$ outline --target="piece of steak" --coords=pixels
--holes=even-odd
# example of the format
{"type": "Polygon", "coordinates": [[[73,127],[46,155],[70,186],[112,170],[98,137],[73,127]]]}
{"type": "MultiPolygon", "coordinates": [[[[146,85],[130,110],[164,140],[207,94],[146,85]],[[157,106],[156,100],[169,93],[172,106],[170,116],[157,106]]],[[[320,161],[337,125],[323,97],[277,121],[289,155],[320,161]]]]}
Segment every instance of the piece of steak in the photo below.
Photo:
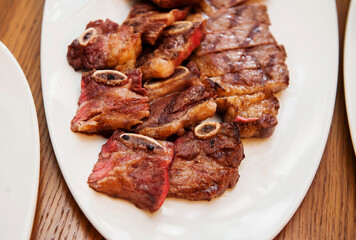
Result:
{"type": "Polygon", "coordinates": [[[212,91],[218,96],[228,96],[248,94],[252,94],[257,92],[266,91],[270,91],[275,93],[280,91],[288,87],[289,83],[289,72],[287,66],[283,64],[278,64],[260,69],[249,69],[234,73],[228,73],[224,75],[216,77],[207,77],[203,78],[203,81],[206,86],[208,90],[212,91]]]}
{"type": "Polygon", "coordinates": [[[285,64],[286,54],[284,47],[281,45],[262,45],[245,49],[238,49],[225,51],[216,53],[212,53],[201,56],[193,56],[192,59],[197,65],[200,71],[203,76],[220,76],[229,73],[233,73],[248,69],[258,69],[273,66],[277,64],[285,64]]]}
{"type": "Polygon", "coordinates": [[[175,155],[169,171],[169,178],[170,186],[168,196],[171,197],[182,198],[190,200],[210,200],[223,194],[227,188],[231,188],[235,186],[239,177],[238,168],[244,157],[244,153],[243,146],[240,139],[238,126],[233,123],[225,123],[207,122],[201,124],[187,132],[175,141],[175,155]]]}
{"type": "Polygon", "coordinates": [[[193,23],[189,21],[177,21],[167,28],[166,29],[163,34],[163,39],[158,46],[153,52],[143,55],[138,61],[137,65],[142,71],[144,79],[161,78],[166,78],[172,75],[174,72],[175,67],[179,66],[185,59],[189,57],[192,51],[198,47],[203,36],[202,23],[193,23]]]}
{"type": "Polygon", "coordinates": [[[141,43],[141,33],[136,33],[132,26],[120,25],[108,19],[104,20],[97,20],[88,24],[85,31],[68,46],[67,58],[69,63],[75,70],[84,69],[90,70],[95,69],[106,69],[115,68],[118,70],[134,69],[137,58],[141,52],[142,48],[141,43]]]}
{"type": "Polygon", "coordinates": [[[183,6],[199,2],[199,0],[152,0],[156,5],[162,8],[172,8],[176,7],[183,6]]]}
{"type": "Polygon", "coordinates": [[[86,133],[90,134],[94,133],[111,132],[117,129],[123,129],[130,130],[132,126],[141,123],[142,118],[149,116],[149,99],[145,95],[145,91],[142,87],[141,80],[141,72],[138,70],[129,70],[126,74],[113,70],[94,70],[87,73],[83,73],[81,83],[81,95],[78,103],[79,107],[76,114],[71,123],[71,127],[72,131],[86,133]]]}
{"type": "Polygon", "coordinates": [[[158,8],[147,3],[135,3],[132,7],[127,19],[124,21],[123,25],[133,26],[135,33],[142,33],[142,42],[154,45],[163,32],[164,28],[170,25],[176,21],[183,20],[187,15],[189,11],[186,9],[183,10],[179,9],[174,9],[168,12],[160,12],[158,8]]]}
{"type": "Polygon", "coordinates": [[[250,95],[231,96],[217,99],[216,102],[218,106],[218,110],[224,113],[224,120],[228,122],[237,122],[240,128],[240,134],[242,138],[249,138],[253,137],[262,138],[268,137],[272,135],[278,122],[276,117],[278,113],[279,105],[279,100],[271,93],[273,92],[260,92],[250,95]]]}
{"type": "Polygon", "coordinates": [[[154,212],[160,208],[167,194],[169,186],[169,181],[168,170],[172,160],[174,152],[174,146],[172,142],[158,141],[141,135],[129,133],[125,133],[121,131],[115,131],[106,144],[103,145],[98,161],[95,165],[92,173],[88,179],[88,185],[97,191],[115,197],[125,199],[133,203],[139,208],[154,212]]]}
{"type": "Polygon", "coordinates": [[[196,66],[194,62],[190,62],[187,67],[181,66],[176,67],[173,75],[168,78],[164,79],[153,79],[149,80],[144,83],[144,87],[147,91],[147,95],[151,101],[160,97],[165,96],[171,93],[176,92],[183,91],[191,86],[198,85],[202,85],[202,82],[200,80],[200,73],[196,66]]]}
{"type": "Polygon", "coordinates": [[[193,86],[181,92],[175,92],[163,97],[157,99],[150,103],[149,110],[150,108],[150,116],[144,120],[142,124],[138,125],[135,131],[141,134],[149,136],[158,139],[165,139],[174,134],[180,135],[184,133],[184,128],[204,120],[214,115],[216,108],[216,104],[212,98],[212,94],[207,92],[204,86],[193,86]]]}
{"type": "Polygon", "coordinates": [[[212,14],[216,11],[221,8],[230,8],[242,3],[246,2],[248,0],[200,0],[199,3],[200,9],[207,14],[212,14]]]}

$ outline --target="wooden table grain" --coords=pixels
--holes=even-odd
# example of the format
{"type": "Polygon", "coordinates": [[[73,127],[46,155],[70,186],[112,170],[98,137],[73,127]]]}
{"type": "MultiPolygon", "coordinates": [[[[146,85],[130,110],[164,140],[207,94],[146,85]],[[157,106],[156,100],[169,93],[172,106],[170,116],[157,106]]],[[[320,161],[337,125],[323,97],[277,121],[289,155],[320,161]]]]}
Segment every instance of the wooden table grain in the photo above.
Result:
{"type": "MultiPolygon", "coordinates": [[[[84,216],[70,193],[59,169],[48,132],[44,110],[41,88],[40,59],[40,48],[41,26],[44,0],[0,0],[0,40],[7,46],[17,59],[24,70],[34,97],[39,122],[41,151],[40,179],[37,208],[33,226],[31,239],[104,239],[84,216]]],[[[345,24],[350,0],[336,0],[338,12],[340,44],[340,66],[336,102],[334,114],[327,144],[317,174],[303,202],[291,220],[275,239],[356,239],[356,217],[355,157],[349,132],[344,99],[343,84],[342,58],[345,24]]]]}

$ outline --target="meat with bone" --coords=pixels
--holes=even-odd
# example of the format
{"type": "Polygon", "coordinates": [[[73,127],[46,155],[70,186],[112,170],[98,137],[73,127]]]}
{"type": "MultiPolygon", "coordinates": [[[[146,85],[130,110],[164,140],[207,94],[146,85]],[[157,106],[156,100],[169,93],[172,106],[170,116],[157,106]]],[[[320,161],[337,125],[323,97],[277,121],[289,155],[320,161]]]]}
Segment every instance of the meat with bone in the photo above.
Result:
{"type": "Polygon", "coordinates": [[[148,97],[144,96],[145,91],[142,87],[141,82],[141,72],[138,70],[129,70],[126,74],[113,70],[94,70],[83,74],[81,84],[81,95],[78,103],[79,107],[75,116],[72,121],[71,126],[72,131],[86,133],[90,134],[94,133],[109,132],[118,129],[123,129],[130,130],[132,126],[141,123],[141,119],[149,115],[149,101],[148,97]]]}
{"type": "Polygon", "coordinates": [[[98,191],[114,197],[125,199],[133,203],[139,208],[154,212],[160,208],[167,194],[169,187],[169,179],[168,170],[172,160],[174,152],[174,146],[172,142],[158,141],[142,135],[127,133],[116,130],[107,143],[103,145],[98,161],[95,165],[92,173],[88,179],[89,186],[98,191]]]}
{"type": "Polygon", "coordinates": [[[164,79],[153,79],[149,80],[144,83],[144,87],[147,91],[147,95],[151,101],[160,97],[165,96],[171,93],[181,91],[190,87],[194,85],[202,85],[202,82],[200,80],[200,73],[196,66],[192,61],[186,66],[188,67],[180,66],[176,67],[173,75],[168,78],[164,79]]]}
{"type": "Polygon", "coordinates": [[[242,70],[238,72],[234,73],[228,73],[224,75],[215,77],[205,77],[203,80],[208,90],[213,91],[216,95],[221,96],[228,96],[237,95],[250,94],[263,91],[271,91],[275,93],[284,89],[288,87],[289,83],[289,73],[286,65],[282,64],[275,64],[277,65],[269,66],[264,68],[258,69],[252,69],[242,70]]]}
{"type": "Polygon", "coordinates": [[[174,72],[175,67],[179,66],[185,59],[189,57],[192,51],[198,47],[203,36],[202,23],[193,23],[189,21],[179,21],[174,23],[164,31],[164,39],[153,52],[142,56],[138,61],[138,65],[142,71],[144,79],[161,78],[166,78],[172,75],[174,72]]]}
{"type": "Polygon", "coordinates": [[[231,50],[199,56],[193,56],[192,59],[197,65],[202,75],[207,76],[220,76],[229,73],[240,72],[238,71],[249,69],[256,69],[268,67],[273,66],[279,64],[283,65],[285,62],[286,54],[283,45],[260,45],[262,46],[251,47],[253,48],[231,50]]]}
{"type": "Polygon", "coordinates": [[[231,97],[218,98],[216,101],[220,111],[224,112],[224,120],[228,122],[235,122],[239,124],[241,137],[244,138],[258,137],[259,138],[268,137],[272,135],[278,122],[276,118],[279,107],[279,100],[270,92],[259,92],[251,95],[229,96],[231,97]]]}
{"type": "Polygon", "coordinates": [[[93,69],[102,69],[115,68],[118,70],[122,70],[131,69],[135,67],[137,57],[138,57],[142,50],[141,41],[141,33],[136,33],[133,28],[134,27],[124,25],[120,26],[116,23],[108,19],[104,20],[98,20],[90,23],[86,26],[86,30],[68,46],[67,58],[69,63],[75,70],[84,69],[92,70],[93,69]]]}
{"type": "Polygon", "coordinates": [[[212,94],[207,92],[204,86],[193,86],[181,92],[175,92],[163,97],[157,99],[150,103],[150,116],[144,120],[144,122],[135,129],[138,133],[158,139],[164,139],[174,134],[180,135],[184,132],[184,128],[204,120],[214,115],[216,108],[216,104],[213,99],[211,99],[212,94]]]}
{"type": "Polygon", "coordinates": [[[156,5],[162,8],[172,8],[187,5],[199,2],[199,0],[152,0],[156,5]]]}
{"type": "Polygon", "coordinates": [[[169,171],[169,178],[170,186],[168,196],[193,200],[210,200],[223,194],[227,188],[234,187],[239,177],[238,168],[244,157],[243,145],[240,141],[239,131],[237,126],[232,123],[228,123],[206,122],[199,125],[192,130],[186,133],[175,141],[175,155],[169,171]]]}
{"type": "Polygon", "coordinates": [[[124,22],[123,25],[133,26],[135,33],[142,33],[142,42],[154,45],[163,32],[164,28],[170,25],[176,21],[182,20],[186,17],[188,13],[188,9],[182,10],[178,9],[174,9],[168,12],[161,12],[155,7],[150,4],[146,3],[137,3],[133,5],[128,17],[124,22]]]}
{"type": "Polygon", "coordinates": [[[277,44],[273,36],[269,30],[269,18],[268,18],[266,6],[259,4],[248,4],[229,9],[223,9],[218,11],[209,18],[205,30],[207,33],[202,41],[200,46],[195,53],[198,55],[203,55],[209,53],[222,51],[231,49],[244,48],[261,45],[272,44],[277,44]]]}

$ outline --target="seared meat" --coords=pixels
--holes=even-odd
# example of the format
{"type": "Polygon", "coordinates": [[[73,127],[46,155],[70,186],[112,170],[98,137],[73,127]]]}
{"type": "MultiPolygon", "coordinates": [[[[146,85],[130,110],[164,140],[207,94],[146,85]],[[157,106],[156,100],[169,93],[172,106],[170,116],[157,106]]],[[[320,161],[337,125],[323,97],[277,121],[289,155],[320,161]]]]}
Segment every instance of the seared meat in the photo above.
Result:
{"type": "Polygon", "coordinates": [[[150,116],[141,124],[137,126],[136,131],[141,134],[149,136],[158,139],[164,139],[174,134],[180,135],[184,132],[184,128],[213,116],[216,110],[216,103],[211,98],[211,94],[207,92],[203,86],[193,86],[188,89],[181,92],[175,92],[163,97],[157,99],[150,103],[150,116]]]}
{"type": "Polygon", "coordinates": [[[238,71],[249,69],[256,69],[273,66],[277,64],[284,64],[286,55],[283,45],[260,45],[262,46],[251,47],[253,48],[230,50],[222,52],[217,53],[213,53],[201,56],[194,56],[192,59],[197,65],[203,76],[220,76],[229,73],[240,72],[238,71]]]}
{"type": "Polygon", "coordinates": [[[157,141],[142,135],[126,133],[116,130],[107,143],[103,145],[98,161],[95,165],[92,173],[88,179],[88,184],[95,190],[114,197],[125,199],[132,202],[139,208],[148,210],[151,212],[158,210],[163,203],[168,191],[169,185],[168,170],[174,154],[174,147],[173,143],[162,141],[157,141]]]}
{"type": "Polygon", "coordinates": [[[258,138],[268,137],[272,135],[278,122],[276,118],[279,107],[279,102],[277,98],[273,96],[272,92],[260,92],[250,95],[231,96],[217,99],[218,109],[224,113],[224,120],[228,122],[236,122],[240,127],[240,133],[242,138],[260,137],[258,138]]]}
{"type": "Polygon", "coordinates": [[[156,5],[162,8],[173,8],[175,7],[187,5],[199,2],[199,0],[152,0],[156,5]]]}
{"type": "Polygon", "coordinates": [[[175,67],[179,66],[185,59],[189,57],[192,51],[199,46],[201,40],[203,35],[202,28],[202,23],[193,23],[189,21],[178,21],[173,24],[164,31],[164,39],[153,52],[143,56],[139,59],[138,64],[143,73],[144,79],[161,78],[166,78],[172,75],[174,72],[175,67]]]}
{"type": "Polygon", "coordinates": [[[244,157],[243,146],[240,140],[238,127],[234,124],[228,123],[203,123],[199,125],[192,130],[186,133],[175,141],[175,155],[169,171],[169,178],[170,186],[168,196],[173,197],[182,198],[190,200],[210,200],[223,194],[227,188],[234,187],[239,177],[238,170],[238,166],[244,157]]]}
{"type": "Polygon", "coordinates": [[[248,0],[200,0],[199,4],[202,11],[206,13],[207,14],[212,14],[216,11],[221,8],[230,8],[237,5],[247,1],[248,0]]]}
{"type": "Polygon", "coordinates": [[[137,3],[134,4],[128,17],[124,22],[123,25],[133,26],[135,33],[142,33],[142,42],[154,45],[156,41],[161,35],[164,29],[165,28],[173,23],[173,22],[182,20],[186,17],[188,13],[188,9],[182,10],[178,9],[174,9],[168,12],[158,12],[160,10],[150,4],[144,3],[137,3]]]}
{"type": "Polygon", "coordinates": [[[126,75],[114,70],[94,70],[83,74],[81,84],[81,95],[78,103],[79,107],[75,116],[72,121],[71,126],[72,131],[87,133],[98,133],[122,129],[130,130],[132,126],[141,123],[141,119],[149,115],[149,101],[148,97],[144,96],[145,91],[142,87],[141,82],[141,74],[139,70],[129,70],[126,75]]]}
{"type": "Polygon", "coordinates": [[[249,69],[234,73],[229,73],[221,76],[215,77],[208,77],[204,78],[204,82],[208,90],[213,91],[216,95],[221,96],[230,96],[235,95],[250,94],[262,91],[268,91],[277,92],[284,89],[288,87],[289,83],[289,73],[286,65],[282,64],[283,65],[278,64],[271,66],[260,69],[249,69]]]}
{"type": "Polygon", "coordinates": [[[106,21],[98,20],[90,23],[86,26],[86,30],[68,46],[67,58],[69,63],[75,70],[84,69],[92,70],[93,69],[100,69],[115,68],[118,70],[122,70],[131,69],[135,67],[137,57],[138,57],[142,50],[141,43],[141,33],[135,33],[133,27],[123,25],[121,26],[114,22],[106,18],[106,21]]]}
{"type": "Polygon", "coordinates": [[[181,91],[190,87],[194,85],[202,85],[202,82],[200,80],[200,73],[196,66],[194,62],[190,62],[187,67],[179,66],[175,68],[174,74],[168,78],[164,79],[152,79],[145,82],[144,87],[147,91],[147,95],[151,101],[160,97],[165,96],[171,93],[181,91]]]}

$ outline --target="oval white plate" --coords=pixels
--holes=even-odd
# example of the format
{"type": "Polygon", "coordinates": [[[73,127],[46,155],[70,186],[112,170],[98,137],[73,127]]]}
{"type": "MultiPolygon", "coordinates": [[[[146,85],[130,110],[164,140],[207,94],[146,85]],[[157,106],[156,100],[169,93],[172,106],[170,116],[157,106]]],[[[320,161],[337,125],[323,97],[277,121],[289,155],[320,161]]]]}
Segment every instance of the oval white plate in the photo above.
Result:
{"type": "Polygon", "coordinates": [[[94,191],[87,186],[87,178],[91,172],[105,139],[101,137],[76,134],[70,131],[70,122],[75,114],[79,95],[81,74],[73,70],[68,64],[66,59],[67,45],[82,32],[86,24],[91,20],[109,18],[120,23],[125,19],[130,8],[127,2],[122,0],[63,1],[47,0],[45,6],[42,30],[41,63],[43,92],[47,119],[52,141],[61,170],[74,197],[85,214],[97,229],[108,239],[269,239],[275,236],[291,218],[304,197],[311,183],[319,164],[327,139],[334,107],[338,69],[338,33],[335,1],[331,0],[276,0],[264,1],[268,6],[272,24],[272,31],[279,42],[285,45],[289,57],[287,61],[290,71],[291,82],[289,88],[278,95],[281,105],[278,125],[274,135],[270,139],[244,141],[246,157],[240,168],[241,177],[236,187],[219,198],[210,202],[194,202],[172,199],[167,199],[160,210],[153,215],[138,209],[129,202],[108,197],[94,191]]]}
{"type": "Polygon", "coordinates": [[[30,238],[37,199],[39,176],[40,152],[38,124],[36,110],[30,89],[25,76],[20,66],[9,50],[0,41],[0,110],[1,114],[0,127],[0,131],[1,135],[0,140],[0,205],[0,239],[28,239],[30,238]]]}
{"type": "Polygon", "coordinates": [[[355,95],[356,87],[356,1],[351,1],[349,10],[348,15],[346,31],[345,35],[344,56],[344,87],[346,106],[350,131],[355,152],[356,150],[356,93],[355,95]]]}

